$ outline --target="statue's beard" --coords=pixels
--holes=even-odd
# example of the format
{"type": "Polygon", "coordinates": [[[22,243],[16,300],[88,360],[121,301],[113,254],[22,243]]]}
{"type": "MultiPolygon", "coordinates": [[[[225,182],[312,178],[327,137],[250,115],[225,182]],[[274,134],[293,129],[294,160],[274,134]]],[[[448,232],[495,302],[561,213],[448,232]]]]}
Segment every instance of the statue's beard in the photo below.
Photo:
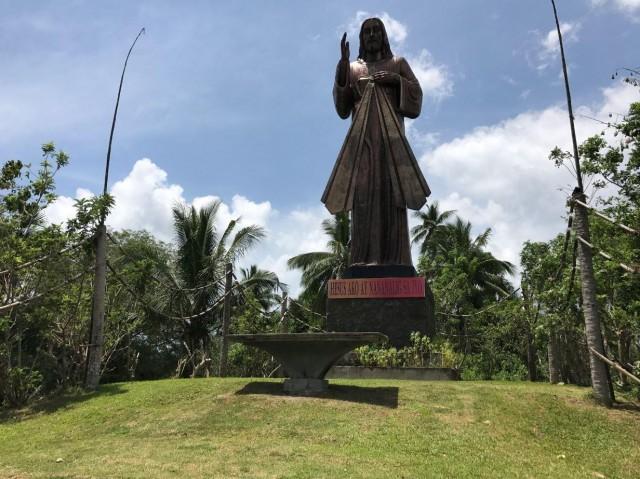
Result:
{"type": "Polygon", "coordinates": [[[382,42],[376,41],[371,41],[373,42],[365,43],[365,51],[370,54],[375,54],[379,53],[382,49],[382,42]]]}

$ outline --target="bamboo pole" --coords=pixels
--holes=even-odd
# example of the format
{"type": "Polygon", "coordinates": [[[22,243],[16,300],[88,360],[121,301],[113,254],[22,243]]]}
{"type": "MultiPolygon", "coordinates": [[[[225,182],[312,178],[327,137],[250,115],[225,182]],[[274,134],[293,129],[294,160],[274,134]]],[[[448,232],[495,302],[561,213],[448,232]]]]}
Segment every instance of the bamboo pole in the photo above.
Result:
{"type": "Polygon", "coordinates": [[[640,384],[640,378],[639,378],[628,371],[626,369],[616,362],[611,360],[605,356],[601,354],[596,350],[592,348],[590,348],[591,353],[604,362],[610,366],[614,368],[631,379],[636,383],[640,384]]]}
{"type": "Polygon", "coordinates": [[[627,272],[635,274],[638,273],[638,270],[627,265],[623,263],[616,261],[612,256],[605,252],[598,249],[592,244],[587,241],[581,237],[578,237],[577,240],[589,248],[595,253],[608,260],[615,263],[627,272]]]}
{"type": "Polygon", "coordinates": [[[594,208],[582,202],[576,200],[577,203],[587,208],[593,212],[597,216],[607,221],[632,234],[640,235],[640,232],[636,230],[605,215],[598,211],[594,208]]]}

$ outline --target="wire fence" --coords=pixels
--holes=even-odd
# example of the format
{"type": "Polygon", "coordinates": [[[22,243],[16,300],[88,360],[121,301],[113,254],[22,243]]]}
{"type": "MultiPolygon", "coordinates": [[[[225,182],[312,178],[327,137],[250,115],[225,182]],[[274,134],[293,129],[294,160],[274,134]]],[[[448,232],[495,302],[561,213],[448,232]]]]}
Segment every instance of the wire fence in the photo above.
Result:
{"type": "MultiPolygon", "coordinates": [[[[225,279],[222,277],[216,279],[204,285],[190,288],[181,287],[177,285],[169,285],[154,275],[149,275],[150,278],[160,285],[169,290],[183,292],[196,292],[209,289],[217,285],[224,284],[225,279]]],[[[123,246],[109,233],[107,233],[107,237],[118,249],[125,257],[131,261],[139,261],[125,250],[123,246]]]]}
{"type": "MultiPolygon", "coordinates": [[[[274,319],[270,315],[270,311],[265,311],[261,309],[252,301],[248,299],[245,293],[245,287],[237,281],[235,281],[236,288],[237,288],[240,294],[244,300],[244,305],[248,306],[253,311],[266,319],[270,320],[274,319]]],[[[281,305],[285,299],[280,301],[280,302],[276,304],[276,307],[281,305]]]]}
{"type": "MultiPolygon", "coordinates": [[[[320,318],[324,322],[326,321],[327,317],[310,309],[310,308],[296,300],[292,298],[290,300],[292,304],[294,304],[299,307],[304,311],[313,315],[320,318]]],[[[313,325],[290,313],[291,318],[295,321],[303,325],[307,326],[307,328],[320,332],[326,332],[324,329],[313,325]]]]}
{"type": "Polygon", "coordinates": [[[507,294],[509,295],[504,296],[498,301],[477,312],[466,314],[439,312],[438,311],[435,313],[444,316],[461,318],[462,317],[474,317],[496,308],[504,303],[508,299],[512,297],[519,292],[522,288],[518,288],[507,294]]]}
{"type": "Polygon", "coordinates": [[[199,318],[213,311],[227,296],[231,294],[235,287],[226,292],[212,304],[201,312],[187,316],[176,316],[165,313],[152,306],[138,295],[135,291],[122,277],[108,261],[107,263],[107,267],[115,277],[130,294],[146,308],[152,312],[159,315],[172,320],[189,322],[194,319],[199,318]]]}

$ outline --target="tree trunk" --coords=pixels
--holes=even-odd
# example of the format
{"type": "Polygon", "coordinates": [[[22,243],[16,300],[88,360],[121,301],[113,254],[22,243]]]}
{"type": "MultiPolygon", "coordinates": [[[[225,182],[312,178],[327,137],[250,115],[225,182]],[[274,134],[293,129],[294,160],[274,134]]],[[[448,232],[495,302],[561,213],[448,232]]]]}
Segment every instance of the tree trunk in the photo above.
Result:
{"type": "Polygon", "coordinates": [[[550,333],[547,347],[549,370],[549,380],[551,384],[555,384],[559,383],[561,379],[560,364],[560,354],[558,344],[558,340],[556,332],[552,330],[550,333]]]}
{"type": "Polygon", "coordinates": [[[230,319],[231,305],[231,292],[233,276],[232,263],[227,263],[225,269],[226,275],[225,290],[224,305],[222,331],[222,341],[220,355],[219,376],[222,377],[226,376],[227,372],[228,340],[228,335],[230,319]]]}
{"type": "Polygon", "coordinates": [[[100,381],[104,339],[104,327],[106,284],[106,226],[102,224],[98,226],[96,236],[96,256],[95,273],[92,314],[90,336],[90,343],[88,348],[85,384],[85,389],[94,390],[98,387],[100,381]]]}
{"type": "Polygon", "coordinates": [[[23,328],[21,318],[21,316],[16,316],[15,325],[16,323],[16,344],[17,348],[16,359],[16,366],[18,369],[22,368],[22,356],[23,358],[22,350],[23,332],[23,328]]]}
{"type": "MultiPolygon", "coordinates": [[[[618,336],[618,358],[620,362],[625,369],[629,369],[630,355],[631,339],[631,332],[626,328],[624,328],[619,331],[618,336]]],[[[623,387],[628,385],[628,380],[626,375],[620,373],[620,379],[623,387]]]]}
{"type": "Polygon", "coordinates": [[[527,333],[527,357],[528,377],[529,381],[533,382],[537,380],[537,352],[533,336],[529,327],[527,333]]]}
{"type": "MultiPolygon", "coordinates": [[[[593,348],[601,354],[605,355],[598,304],[596,298],[596,283],[593,268],[591,249],[578,240],[578,254],[580,262],[580,270],[586,338],[588,347],[593,348]]],[[[610,408],[614,400],[608,367],[594,355],[589,353],[593,394],[596,401],[610,408]]],[[[590,242],[589,228],[587,210],[576,202],[574,206],[575,217],[574,226],[577,235],[587,242],[590,242]]],[[[586,203],[585,195],[581,191],[576,189],[573,194],[573,198],[586,203]]]]}
{"type": "Polygon", "coordinates": [[[289,331],[287,317],[286,319],[288,308],[288,296],[287,292],[283,292],[282,299],[280,314],[280,325],[278,329],[280,333],[285,333],[289,331]]]}

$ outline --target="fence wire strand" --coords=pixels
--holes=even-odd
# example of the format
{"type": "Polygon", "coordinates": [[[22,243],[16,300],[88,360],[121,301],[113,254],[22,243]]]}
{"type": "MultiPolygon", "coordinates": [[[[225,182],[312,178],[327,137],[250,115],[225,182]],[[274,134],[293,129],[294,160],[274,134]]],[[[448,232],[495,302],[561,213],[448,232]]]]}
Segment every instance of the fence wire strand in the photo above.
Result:
{"type": "Polygon", "coordinates": [[[158,310],[141,298],[113,267],[108,261],[107,266],[114,276],[132,296],[146,308],[152,312],[159,315],[172,320],[189,322],[193,319],[201,317],[209,313],[223,301],[235,288],[235,286],[233,287],[221,297],[214,302],[211,306],[200,312],[189,316],[173,316],[162,312],[158,310]]]}
{"type": "MultiPolygon", "coordinates": [[[[169,290],[175,291],[186,292],[195,292],[208,289],[218,284],[222,284],[225,280],[225,277],[218,278],[211,282],[204,285],[192,288],[183,288],[179,286],[168,285],[163,281],[154,275],[150,275],[149,277],[163,287],[169,290]]],[[[119,250],[123,255],[131,261],[138,261],[132,257],[116,239],[109,233],[106,234],[108,238],[119,250]]]]}

